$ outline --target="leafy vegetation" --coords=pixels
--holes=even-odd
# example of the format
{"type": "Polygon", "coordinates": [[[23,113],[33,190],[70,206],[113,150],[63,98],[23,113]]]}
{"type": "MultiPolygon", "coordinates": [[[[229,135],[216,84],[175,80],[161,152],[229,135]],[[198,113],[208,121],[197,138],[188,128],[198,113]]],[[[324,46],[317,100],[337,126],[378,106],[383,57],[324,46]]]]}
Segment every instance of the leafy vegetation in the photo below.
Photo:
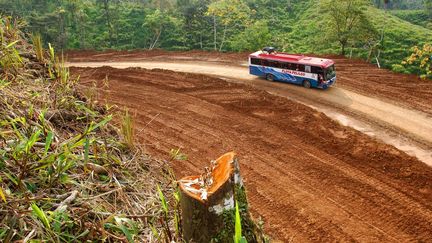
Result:
{"type": "MultiPolygon", "coordinates": [[[[432,4],[430,0],[373,0],[346,0],[342,1],[322,0],[238,0],[234,1],[218,0],[137,0],[118,1],[108,0],[40,1],[36,0],[22,1],[14,1],[0,0],[0,8],[2,12],[24,17],[28,23],[27,30],[33,33],[40,33],[41,37],[60,49],[148,49],[161,48],[171,50],[184,50],[197,49],[223,51],[252,51],[265,46],[276,46],[280,51],[307,53],[343,53],[349,56],[361,57],[381,66],[401,71],[400,63],[409,53],[411,47],[432,42],[432,32],[430,25],[432,4]]],[[[418,73],[419,69],[402,67],[402,71],[418,73]]]]}
{"type": "Polygon", "coordinates": [[[236,197],[235,205],[236,205],[234,209],[223,210],[223,222],[231,222],[223,225],[223,229],[213,238],[211,242],[233,242],[237,243],[250,242],[261,242],[265,243],[270,242],[270,239],[264,234],[262,222],[255,223],[249,213],[249,207],[246,195],[245,187],[236,185],[235,188],[235,199],[236,197]]]}
{"type": "Polygon", "coordinates": [[[432,21],[429,15],[426,11],[422,10],[393,10],[389,12],[399,18],[416,25],[424,27],[430,29],[432,29],[432,21]]]}
{"type": "Polygon", "coordinates": [[[242,234],[241,219],[239,209],[238,202],[236,202],[235,213],[235,227],[234,242],[237,243],[247,243],[247,242],[246,238],[242,236],[242,234]]]}
{"type": "Polygon", "coordinates": [[[374,39],[374,35],[376,31],[365,15],[365,11],[369,1],[363,0],[344,0],[340,1],[330,0],[322,0],[320,6],[321,10],[327,15],[329,16],[328,21],[325,21],[324,28],[324,37],[331,42],[337,42],[340,47],[340,51],[341,55],[346,55],[345,50],[348,45],[354,42],[365,42],[370,39],[374,39]]]}
{"type": "Polygon", "coordinates": [[[173,210],[166,211],[167,200],[161,203],[155,185],[161,183],[163,190],[172,196],[172,188],[167,186],[172,181],[163,163],[151,160],[138,150],[132,147],[131,118],[127,115],[123,121],[123,137],[115,121],[122,119],[112,110],[100,107],[77,91],[77,80],[71,78],[60,57],[55,55],[54,49],[49,45],[49,51],[43,48],[40,36],[36,35],[32,37],[34,45],[28,43],[29,38],[19,29],[24,25],[20,21],[4,17],[0,19],[0,233],[0,242],[24,241],[77,242],[92,240],[121,241],[149,241],[164,240],[167,225],[172,226],[174,219],[173,210]]]}
{"type": "Polygon", "coordinates": [[[424,0],[425,9],[427,13],[428,14],[430,19],[432,19],[432,0],[424,0]]]}
{"type": "MultiPolygon", "coordinates": [[[[410,49],[414,46],[432,42],[432,31],[423,27],[406,22],[391,14],[368,5],[364,13],[369,21],[374,27],[377,34],[366,39],[362,38],[355,38],[348,44],[347,53],[348,56],[359,57],[367,60],[368,59],[374,63],[378,64],[382,67],[393,69],[400,66],[401,61],[411,54],[410,49]]],[[[295,52],[306,53],[336,53],[340,51],[338,47],[337,43],[323,40],[321,36],[316,34],[323,30],[330,31],[327,27],[329,24],[325,18],[322,18],[322,12],[320,7],[311,3],[301,15],[295,27],[291,33],[289,48],[295,52]]],[[[419,74],[420,70],[414,67],[402,67],[399,71],[419,74]]]]}
{"type": "Polygon", "coordinates": [[[422,73],[421,77],[424,78],[432,78],[432,45],[430,44],[426,44],[421,48],[417,47],[417,46],[413,48],[413,52],[410,57],[408,57],[406,61],[403,62],[403,64],[415,65],[419,67],[422,71],[422,73]]]}
{"type": "Polygon", "coordinates": [[[424,7],[425,0],[372,0],[373,4],[378,8],[385,9],[423,9],[424,7]]]}

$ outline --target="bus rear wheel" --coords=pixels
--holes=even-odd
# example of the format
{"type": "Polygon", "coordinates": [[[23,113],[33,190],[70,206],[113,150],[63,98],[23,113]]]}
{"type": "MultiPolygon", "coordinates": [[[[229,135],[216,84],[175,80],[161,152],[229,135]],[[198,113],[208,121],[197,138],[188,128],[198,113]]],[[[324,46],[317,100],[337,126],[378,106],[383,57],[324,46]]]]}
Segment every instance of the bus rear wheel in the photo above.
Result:
{"type": "Polygon", "coordinates": [[[311,84],[310,81],[306,80],[304,80],[303,83],[303,87],[307,88],[311,88],[311,84]]]}
{"type": "Polygon", "coordinates": [[[267,80],[270,81],[274,81],[274,76],[271,74],[267,74],[266,77],[267,80]]]}

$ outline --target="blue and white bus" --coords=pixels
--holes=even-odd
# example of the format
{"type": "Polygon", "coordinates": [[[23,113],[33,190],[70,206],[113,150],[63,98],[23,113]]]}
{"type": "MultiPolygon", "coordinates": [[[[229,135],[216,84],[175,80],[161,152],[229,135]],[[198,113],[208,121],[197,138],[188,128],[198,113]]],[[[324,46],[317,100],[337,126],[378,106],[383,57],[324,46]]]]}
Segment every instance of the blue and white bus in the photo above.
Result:
{"type": "Polygon", "coordinates": [[[326,89],[336,83],[336,72],[333,60],[294,54],[280,53],[275,52],[273,48],[264,48],[263,51],[259,51],[249,55],[249,64],[250,74],[263,77],[270,81],[278,81],[298,84],[303,86],[306,88],[317,88],[326,89]]]}

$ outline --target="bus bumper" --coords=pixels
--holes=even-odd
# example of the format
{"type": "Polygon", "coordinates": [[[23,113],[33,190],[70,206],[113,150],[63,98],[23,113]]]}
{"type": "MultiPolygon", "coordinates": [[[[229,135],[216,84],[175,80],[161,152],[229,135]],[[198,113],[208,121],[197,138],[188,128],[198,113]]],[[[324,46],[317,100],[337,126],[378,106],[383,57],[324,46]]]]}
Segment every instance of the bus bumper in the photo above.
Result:
{"type": "Polygon", "coordinates": [[[332,86],[335,85],[336,81],[336,77],[332,78],[332,79],[327,81],[320,84],[319,87],[320,88],[324,90],[327,89],[332,86]]]}

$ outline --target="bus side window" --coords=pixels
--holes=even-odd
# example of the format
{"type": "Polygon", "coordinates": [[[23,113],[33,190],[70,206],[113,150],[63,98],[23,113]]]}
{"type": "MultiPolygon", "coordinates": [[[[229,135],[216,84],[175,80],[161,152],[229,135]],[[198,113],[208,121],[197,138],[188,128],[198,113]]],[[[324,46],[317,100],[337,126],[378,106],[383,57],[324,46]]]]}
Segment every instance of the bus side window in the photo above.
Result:
{"type": "Polygon", "coordinates": [[[296,68],[296,64],[288,63],[287,64],[287,69],[291,70],[295,70],[296,68]]]}
{"type": "Polygon", "coordinates": [[[261,65],[261,63],[260,59],[255,58],[251,58],[251,64],[256,65],[261,65]]]}
{"type": "Polygon", "coordinates": [[[272,67],[278,68],[279,65],[277,64],[280,64],[276,61],[269,61],[269,66],[272,67]]]}
{"type": "Polygon", "coordinates": [[[269,61],[264,59],[261,60],[261,65],[264,66],[269,66],[269,61]]]}
{"type": "Polygon", "coordinates": [[[313,66],[311,68],[311,72],[317,74],[323,74],[323,71],[321,67],[317,67],[313,66]]]}
{"type": "Polygon", "coordinates": [[[283,62],[280,63],[280,68],[285,69],[289,69],[289,63],[283,62]]]}
{"type": "Polygon", "coordinates": [[[310,73],[311,73],[311,66],[306,65],[305,68],[305,72],[310,73]]]}
{"type": "Polygon", "coordinates": [[[268,61],[268,65],[266,66],[273,67],[274,67],[274,61],[268,61]]]}
{"type": "Polygon", "coordinates": [[[305,65],[297,64],[296,69],[296,71],[300,71],[304,72],[305,70],[305,65]]]}
{"type": "Polygon", "coordinates": [[[282,70],[283,66],[283,62],[276,62],[276,66],[277,68],[281,68],[282,70]]]}

